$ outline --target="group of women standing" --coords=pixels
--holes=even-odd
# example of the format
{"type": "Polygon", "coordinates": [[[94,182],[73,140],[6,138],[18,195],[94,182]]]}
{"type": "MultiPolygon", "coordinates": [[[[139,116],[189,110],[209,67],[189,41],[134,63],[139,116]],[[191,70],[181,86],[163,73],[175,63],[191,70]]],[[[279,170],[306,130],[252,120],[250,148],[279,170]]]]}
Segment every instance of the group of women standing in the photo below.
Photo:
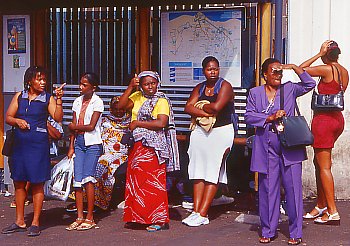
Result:
{"type": "MultiPolygon", "coordinates": [[[[156,72],[144,71],[134,77],[121,97],[111,99],[111,113],[101,121],[104,109],[103,102],[95,93],[98,88],[98,77],[92,73],[83,74],[80,81],[81,96],[73,102],[73,119],[69,127],[71,133],[68,157],[75,155],[74,174],[74,183],[77,211],[77,219],[65,229],[70,230],[87,230],[96,226],[93,216],[94,198],[103,209],[108,206],[114,181],[113,177],[101,179],[105,174],[113,174],[120,164],[127,159],[125,147],[118,145],[121,136],[129,128],[134,142],[129,150],[127,172],[124,215],[125,227],[132,228],[139,224],[146,224],[148,232],[169,229],[169,216],[166,183],[166,171],[179,170],[179,158],[172,107],[169,98],[159,90],[160,78],[156,72]],[[83,212],[83,186],[85,190],[88,204],[88,212],[85,218],[83,212]],[[111,129],[117,125],[122,134],[116,136],[111,129]],[[114,159],[115,151],[124,148],[122,155],[114,159]],[[107,146],[102,156],[102,143],[107,146]],[[131,119],[127,116],[125,112],[131,112],[131,119]],[[105,189],[95,188],[104,186],[103,181],[106,185],[105,189]]],[[[296,98],[312,90],[316,84],[311,76],[321,77],[318,89],[322,94],[335,94],[347,88],[349,78],[347,70],[337,62],[340,50],[336,42],[327,40],[322,46],[319,53],[299,66],[292,64],[282,64],[274,58],[269,58],[262,64],[261,74],[267,84],[250,89],[244,121],[257,129],[253,149],[251,170],[259,173],[259,211],[262,230],[259,243],[268,243],[276,237],[279,215],[281,178],[286,194],[290,236],[287,244],[296,245],[302,242],[302,219],[315,219],[315,223],[326,224],[337,224],[341,220],[334,201],[334,185],[331,170],[331,153],[335,141],[343,131],[344,121],[341,112],[314,112],[312,131],[315,137],[314,150],[318,198],[315,208],[303,216],[301,162],[307,158],[305,148],[288,149],[282,146],[277,134],[277,126],[282,116],[293,116],[296,106],[296,98]],[[296,83],[289,82],[282,84],[285,92],[281,95],[283,69],[293,69],[302,82],[296,83]],[[310,67],[320,57],[325,65],[310,67]],[[285,105],[281,108],[280,97],[284,96],[285,105]]],[[[226,168],[226,158],[233,144],[234,132],[232,118],[234,93],[230,83],[219,77],[219,61],[210,55],[203,60],[202,67],[206,80],[194,88],[185,106],[185,112],[192,116],[194,124],[189,147],[189,178],[193,180],[194,202],[193,212],[181,222],[189,226],[209,225],[208,210],[220,183],[227,183],[226,168]]],[[[32,224],[28,229],[28,236],[40,235],[39,219],[43,198],[43,182],[49,179],[50,169],[48,154],[47,134],[46,121],[49,114],[58,122],[62,119],[62,87],[55,89],[56,99],[45,92],[46,74],[41,68],[31,67],[25,74],[25,90],[15,95],[7,112],[6,122],[15,128],[15,149],[12,172],[16,190],[16,222],[1,232],[8,233],[26,230],[24,219],[25,182],[29,181],[32,185],[34,205],[34,216],[32,224]]]]}

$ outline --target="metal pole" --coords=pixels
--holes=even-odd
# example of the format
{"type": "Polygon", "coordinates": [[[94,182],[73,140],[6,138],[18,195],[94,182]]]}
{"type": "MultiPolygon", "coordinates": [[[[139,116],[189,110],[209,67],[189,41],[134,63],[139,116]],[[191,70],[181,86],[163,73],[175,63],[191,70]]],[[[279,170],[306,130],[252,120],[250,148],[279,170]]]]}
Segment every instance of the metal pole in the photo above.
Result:
{"type": "Polygon", "coordinates": [[[283,13],[282,12],[283,4],[283,0],[275,0],[275,45],[274,50],[275,52],[274,57],[282,62],[283,62],[282,59],[282,17],[283,13]]]}

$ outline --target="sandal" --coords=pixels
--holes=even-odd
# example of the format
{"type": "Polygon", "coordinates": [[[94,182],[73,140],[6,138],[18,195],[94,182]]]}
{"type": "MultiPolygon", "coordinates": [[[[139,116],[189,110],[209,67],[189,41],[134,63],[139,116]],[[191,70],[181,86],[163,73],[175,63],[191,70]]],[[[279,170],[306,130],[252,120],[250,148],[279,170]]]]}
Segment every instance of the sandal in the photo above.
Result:
{"type": "Polygon", "coordinates": [[[330,214],[327,212],[326,212],[328,219],[324,220],[323,217],[319,217],[314,220],[314,223],[322,225],[340,225],[340,216],[338,212],[334,213],[335,214],[330,214]]]}
{"type": "Polygon", "coordinates": [[[28,227],[28,231],[27,235],[30,237],[32,237],[39,236],[41,233],[39,226],[31,225],[32,226],[28,227]]]}
{"type": "Polygon", "coordinates": [[[13,224],[7,227],[2,230],[2,234],[9,234],[17,232],[23,232],[27,230],[26,226],[24,227],[19,226],[15,223],[13,223],[13,224]]]}
{"type": "Polygon", "coordinates": [[[272,237],[265,237],[263,236],[259,237],[259,242],[265,244],[269,243],[277,238],[277,235],[276,235],[272,237]]]}
{"type": "Polygon", "coordinates": [[[323,215],[327,209],[327,206],[323,208],[319,208],[318,206],[315,206],[314,209],[315,210],[318,212],[316,215],[312,215],[311,213],[312,211],[309,213],[307,213],[304,215],[303,216],[304,219],[314,219],[318,217],[323,215]]]}
{"type": "Polygon", "coordinates": [[[76,204],[74,203],[69,204],[66,208],[66,212],[76,212],[77,210],[76,204]]]}
{"type": "Polygon", "coordinates": [[[77,229],[77,227],[81,225],[84,221],[84,219],[82,218],[77,218],[76,220],[67,227],[65,229],[69,231],[71,231],[77,229]]]}
{"type": "Polygon", "coordinates": [[[302,238],[289,238],[288,243],[288,245],[298,245],[302,242],[302,238]]]}
{"type": "Polygon", "coordinates": [[[259,237],[259,243],[265,243],[263,244],[270,243],[271,242],[271,238],[267,237],[259,237]]]}
{"type": "Polygon", "coordinates": [[[93,220],[85,219],[84,222],[81,223],[81,224],[75,229],[79,231],[88,230],[93,228],[97,225],[96,224],[93,220]]]}
{"type": "MultiPolygon", "coordinates": [[[[10,207],[12,208],[16,208],[16,201],[14,200],[10,203],[10,207]]],[[[30,202],[29,200],[25,200],[25,201],[24,205],[27,206],[31,203],[30,202]]]]}
{"type": "Polygon", "coordinates": [[[153,224],[147,227],[146,228],[147,231],[150,232],[154,232],[162,230],[168,230],[169,228],[169,224],[167,223],[165,223],[161,225],[155,224],[153,224]]]}

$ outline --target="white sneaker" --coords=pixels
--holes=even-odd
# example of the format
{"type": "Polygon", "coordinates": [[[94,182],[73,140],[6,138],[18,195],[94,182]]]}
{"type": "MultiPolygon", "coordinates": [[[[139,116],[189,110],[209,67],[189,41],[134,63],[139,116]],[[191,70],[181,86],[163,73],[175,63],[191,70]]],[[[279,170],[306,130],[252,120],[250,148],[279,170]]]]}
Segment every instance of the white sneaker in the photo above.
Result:
{"type": "Polygon", "coordinates": [[[212,199],[214,200],[212,201],[211,206],[215,206],[220,205],[233,203],[234,202],[234,198],[232,197],[228,197],[224,195],[222,195],[222,196],[216,199],[212,199]]]}
{"type": "Polygon", "coordinates": [[[182,220],[182,223],[187,225],[188,221],[192,220],[193,219],[199,215],[199,213],[193,211],[189,216],[182,220]]]}
{"type": "Polygon", "coordinates": [[[183,201],[182,203],[182,207],[185,209],[189,209],[193,210],[193,202],[183,201]]]}
{"type": "Polygon", "coordinates": [[[197,227],[202,225],[206,225],[209,224],[209,219],[206,217],[204,217],[199,214],[197,214],[197,216],[192,219],[188,221],[187,221],[186,225],[190,226],[191,227],[197,227]]]}

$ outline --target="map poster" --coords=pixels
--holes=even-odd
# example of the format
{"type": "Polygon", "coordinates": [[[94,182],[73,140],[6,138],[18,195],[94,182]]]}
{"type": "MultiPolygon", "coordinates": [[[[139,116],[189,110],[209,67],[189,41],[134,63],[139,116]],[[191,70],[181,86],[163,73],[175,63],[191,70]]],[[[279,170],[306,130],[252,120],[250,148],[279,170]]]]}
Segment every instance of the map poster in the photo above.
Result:
{"type": "Polygon", "coordinates": [[[241,87],[241,33],[242,9],[226,9],[224,10],[210,10],[163,12],[161,16],[161,72],[162,84],[166,85],[187,86],[193,86],[205,80],[202,70],[201,62],[207,56],[214,56],[219,60],[220,66],[220,76],[227,80],[235,87],[241,87]]]}
{"type": "Polygon", "coordinates": [[[26,53],[26,37],[25,22],[25,18],[14,18],[12,19],[8,19],[7,22],[7,26],[8,46],[8,54],[25,53],[26,53]]]}

